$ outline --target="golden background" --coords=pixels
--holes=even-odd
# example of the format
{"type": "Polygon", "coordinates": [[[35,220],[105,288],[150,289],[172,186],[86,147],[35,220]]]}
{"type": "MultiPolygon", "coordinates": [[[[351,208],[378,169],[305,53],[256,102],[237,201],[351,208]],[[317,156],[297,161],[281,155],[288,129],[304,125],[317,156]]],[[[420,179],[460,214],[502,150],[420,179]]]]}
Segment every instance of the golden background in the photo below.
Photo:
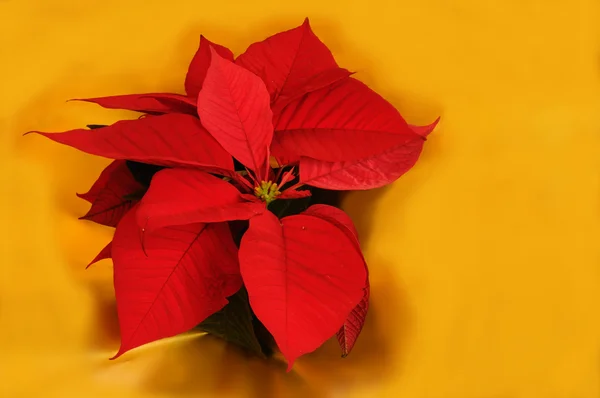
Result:
{"type": "Polygon", "coordinates": [[[132,397],[225,397],[600,398],[600,268],[598,245],[600,234],[600,3],[596,0],[503,0],[291,1],[0,0],[0,235],[0,398],[132,397]],[[354,352],[343,361],[334,342],[301,359],[288,375],[281,365],[248,358],[211,338],[183,337],[139,349],[115,361],[107,361],[118,346],[109,260],[84,272],[85,264],[109,241],[111,230],[76,219],[87,209],[73,193],[85,191],[107,162],[34,136],[21,137],[28,130],[60,131],[93,123],[106,123],[133,115],[81,103],[65,103],[66,99],[134,92],[182,91],[186,67],[196,48],[200,32],[240,53],[251,42],[299,24],[308,15],[317,34],[329,45],[341,65],[358,72],[357,76],[397,106],[410,123],[428,123],[441,114],[442,122],[430,138],[418,165],[390,188],[352,194],[345,204],[359,227],[372,277],[372,311],[354,352]]]}

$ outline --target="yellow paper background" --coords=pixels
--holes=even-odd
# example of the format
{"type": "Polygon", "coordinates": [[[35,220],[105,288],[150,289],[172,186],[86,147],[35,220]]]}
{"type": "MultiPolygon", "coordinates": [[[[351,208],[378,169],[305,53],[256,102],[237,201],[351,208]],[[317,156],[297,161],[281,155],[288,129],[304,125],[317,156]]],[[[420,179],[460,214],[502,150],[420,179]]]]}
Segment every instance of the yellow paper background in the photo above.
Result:
{"type": "Polygon", "coordinates": [[[257,397],[551,398],[598,398],[600,394],[600,265],[598,257],[600,188],[600,7],[597,0],[458,0],[282,1],[34,0],[0,0],[0,397],[257,397]],[[27,130],[61,131],[91,123],[106,123],[133,115],[80,103],[65,103],[65,99],[133,92],[181,91],[186,68],[201,33],[239,53],[251,42],[301,23],[309,15],[315,32],[329,45],[339,62],[397,106],[411,123],[426,123],[441,114],[443,120],[428,142],[418,165],[390,188],[351,195],[345,205],[359,227],[372,273],[372,309],[363,334],[350,358],[341,360],[334,341],[299,361],[290,375],[279,364],[250,359],[214,340],[195,336],[178,338],[135,351],[113,362],[107,360],[118,346],[109,260],[85,272],[83,267],[110,238],[111,230],[77,220],[86,207],[73,193],[86,190],[107,161],[86,155],[35,136],[20,137],[27,130]]]}

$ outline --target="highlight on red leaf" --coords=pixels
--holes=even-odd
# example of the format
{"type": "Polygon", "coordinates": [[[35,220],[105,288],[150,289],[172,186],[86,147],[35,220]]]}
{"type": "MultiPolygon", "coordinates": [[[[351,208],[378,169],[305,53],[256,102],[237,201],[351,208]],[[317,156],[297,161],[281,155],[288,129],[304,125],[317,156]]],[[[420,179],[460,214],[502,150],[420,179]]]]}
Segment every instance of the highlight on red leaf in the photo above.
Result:
{"type": "Polygon", "coordinates": [[[351,76],[352,72],[342,68],[335,68],[325,70],[310,78],[289,93],[282,93],[272,105],[273,114],[276,116],[288,105],[294,101],[300,99],[306,94],[322,89],[339,82],[351,76]]]}
{"type": "Polygon", "coordinates": [[[206,74],[211,62],[211,47],[222,57],[230,61],[234,60],[233,53],[228,48],[214,43],[210,41],[201,35],[200,39],[199,48],[191,61],[189,66],[185,81],[185,89],[188,96],[196,98],[201,90],[206,74]]]}
{"type": "MultiPolygon", "coordinates": [[[[305,184],[325,189],[338,190],[363,190],[381,187],[390,184],[414,166],[421,153],[424,142],[420,134],[406,144],[394,147],[380,154],[356,161],[336,162],[327,162],[305,157],[300,159],[300,181],[305,184]]],[[[421,127],[409,126],[414,131],[418,131],[426,136],[427,132],[433,131],[439,119],[430,125],[421,127]]]]}
{"type": "Polygon", "coordinates": [[[239,255],[241,275],[248,292],[251,306],[256,315],[274,337],[280,350],[288,362],[289,371],[297,357],[314,350],[338,331],[352,310],[362,298],[366,272],[362,257],[349,237],[335,225],[323,219],[308,215],[298,215],[286,217],[280,220],[272,213],[267,212],[251,219],[249,228],[242,238],[239,255]]]}
{"type": "Polygon", "coordinates": [[[220,178],[214,176],[200,170],[184,169],[163,169],[155,175],[147,192],[142,199],[137,214],[137,221],[139,226],[148,232],[164,226],[180,225],[201,222],[220,222],[234,220],[246,220],[265,211],[264,203],[245,200],[234,186],[220,178]]]}
{"type": "Polygon", "coordinates": [[[238,291],[242,285],[237,258],[237,250],[228,227],[223,223],[203,224],[199,223],[182,226],[162,228],[144,236],[144,249],[141,243],[139,228],[135,219],[135,206],[118,225],[113,242],[112,254],[114,265],[114,281],[121,338],[121,347],[113,359],[134,348],[153,341],[185,332],[194,327],[227,304],[227,297],[238,291]]]}
{"type": "Polygon", "coordinates": [[[206,75],[203,88],[198,97],[198,113],[204,126],[229,153],[247,167],[260,175],[268,160],[268,148],[273,137],[272,114],[269,104],[268,93],[263,82],[256,76],[250,72],[221,57],[215,50],[211,48],[212,56],[211,64],[206,75]]]}
{"type": "Polygon", "coordinates": [[[111,174],[102,173],[100,177],[100,183],[104,182],[101,187],[96,183],[91,190],[95,195],[90,209],[81,219],[92,221],[99,224],[107,226],[116,227],[118,223],[133,205],[134,207],[135,201],[129,197],[143,189],[142,185],[136,181],[127,166],[125,161],[114,161],[107,169],[111,174]]]}
{"type": "Polygon", "coordinates": [[[112,242],[111,240],[97,255],[86,267],[86,269],[97,262],[102,260],[112,258],[112,242]]]}
{"type": "Polygon", "coordinates": [[[275,135],[272,150],[273,155],[288,162],[296,161],[302,156],[330,162],[357,160],[381,153],[390,148],[408,143],[422,137],[413,131],[394,107],[360,81],[349,78],[337,84],[315,91],[288,105],[278,116],[274,122],[275,135]]]}
{"type": "MultiPolygon", "coordinates": [[[[312,31],[307,17],[303,24],[296,28],[276,34],[263,41],[250,45],[245,52],[236,59],[236,63],[259,76],[263,79],[269,92],[272,103],[276,105],[279,100],[285,101],[306,93],[310,90],[309,82],[317,75],[330,70],[338,70],[339,68],[331,52],[312,31]]],[[[323,81],[315,86],[323,87],[338,79],[339,75],[321,75],[330,77],[331,82],[323,81]]]]}
{"type": "Polygon", "coordinates": [[[225,169],[233,169],[233,163],[231,157],[206,130],[197,118],[189,115],[177,114],[158,115],[135,120],[127,120],[119,121],[112,125],[91,131],[86,129],[80,129],[59,133],[49,133],[35,132],[59,143],[73,147],[90,154],[113,159],[124,159],[165,166],[200,167],[217,167],[225,169]]]}
{"type": "Polygon", "coordinates": [[[195,115],[196,113],[195,101],[183,95],[166,93],[148,93],[146,94],[132,94],[81,99],[76,99],[72,101],[80,101],[94,103],[109,109],[121,109],[147,113],[151,114],[180,113],[195,115]]]}
{"type": "Polygon", "coordinates": [[[300,179],[305,184],[325,189],[336,190],[366,190],[380,187],[390,184],[410,169],[415,164],[419,157],[422,149],[423,141],[419,139],[407,145],[398,146],[382,153],[362,160],[341,162],[327,162],[306,157],[300,159],[300,179]]]}
{"type": "Polygon", "coordinates": [[[303,213],[304,214],[321,218],[337,226],[344,231],[347,235],[355,244],[357,249],[360,251],[360,246],[358,232],[349,215],[340,209],[329,205],[321,204],[316,204],[307,208],[303,213]]]}

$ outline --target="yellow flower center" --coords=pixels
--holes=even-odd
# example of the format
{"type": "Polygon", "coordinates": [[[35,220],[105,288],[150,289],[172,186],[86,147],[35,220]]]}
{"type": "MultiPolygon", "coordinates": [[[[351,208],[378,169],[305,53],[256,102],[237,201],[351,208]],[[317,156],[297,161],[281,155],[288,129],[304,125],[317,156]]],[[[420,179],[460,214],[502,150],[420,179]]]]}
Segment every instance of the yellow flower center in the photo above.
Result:
{"type": "Polygon", "coordinates": [[[260,198],[262,201],[266,202],[267,205],[275,200],[281,193],[278,188],[278,184],[271,181],[262,181],[259,185],[254,188],[254,192],[256,197],[260,198]]]}

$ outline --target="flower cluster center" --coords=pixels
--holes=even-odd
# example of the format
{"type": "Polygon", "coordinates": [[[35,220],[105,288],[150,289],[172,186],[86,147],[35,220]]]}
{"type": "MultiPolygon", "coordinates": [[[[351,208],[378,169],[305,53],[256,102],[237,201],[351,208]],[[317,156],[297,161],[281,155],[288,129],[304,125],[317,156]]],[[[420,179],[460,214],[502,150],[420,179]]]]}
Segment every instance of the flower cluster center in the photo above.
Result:
{"type": "Polygon", "coordinates": [[[263,181],[259,185],[254,188],[255,196],[259,198],[267,204],[272,202],[281,194],[278,184],[271,181],[263,181]]]}

